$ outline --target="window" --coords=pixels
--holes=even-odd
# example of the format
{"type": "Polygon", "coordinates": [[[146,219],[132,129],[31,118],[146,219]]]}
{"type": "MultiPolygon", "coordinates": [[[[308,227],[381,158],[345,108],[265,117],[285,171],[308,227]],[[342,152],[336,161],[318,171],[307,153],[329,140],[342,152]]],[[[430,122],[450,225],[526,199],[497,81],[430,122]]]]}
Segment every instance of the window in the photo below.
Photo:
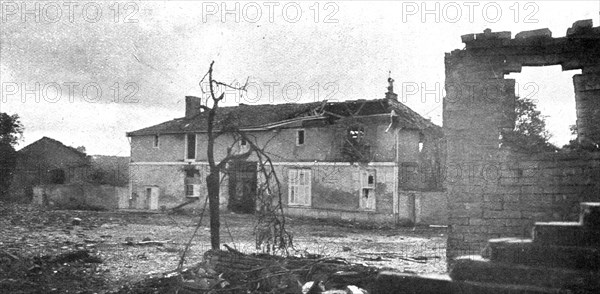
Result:
{"type": "Polygon", "coordinates": [[[357,144],[362,142],[365,136],[365,131],[363,127],[357,126],[355,126],[348,129],[348,140],[353,144],[357,144]]]}
{"type": "Polygon", "coordinates": [[[360,173],[360,182],[361,186],[360,195],[360,199],[359,204],[361,209],[370,210],[375,210],[376,199],[375,198],[375,191],[376,183],[375,170],[361,170],[360,173]]]}
{"type": "Polygon", "coordinates": [[[288,205],[311,206],[311,184],[312,178],[310,169],[290,169],[288,172],[288,205]]]}
{"type": "Polygon", "coordinates": [[[159,146],[159,135],[155,135],[154,138],[153,142],[153,146],[154,148],[158,148],[159,146]]]}
{"type": "Polygon", "coordinates": [[[187,134],[186,137],[186,154],[185,158],[188,160],[194,160],[196,156],[196,134],[187,134]]]}
{"type": "Polygon", "coordinates": [[[305,131],[303,130],[298,130],[296,134],[296,146],[299,146],[304,145],[305,139],[305,131]]]}
{"type": "Polygon", "coordinates": [[[247,152],[249,149],[249,145],[246,139],[244,138],[240,138],[238,142],[239,150],[239,152],[247,152]]]}
{"type": "Polygon", "coordinates": [[[341,150],[341,154],[344,161],[355,162],[366,162],[373,161],[375,154],[371,153],[371,148],[369,142],[365,138],[366,133],[364,127],[360,126],[353,126],[347,129],[342,143],[341,150]]]}
{"type": "MultiPolygon", "coordinates": [[[[55,184],[64,184],[66,179],[65,173],[63,169],[53,169],[52,171],[51,169],[49,173],[50,177],[50,183],[55,184]]],[[[93,173],[92,176],[94,175],[93,173]]]]}
{"type": "Polygon", "coordinates": [[[185,193],[186,197],[200,197],[200,185],[198,184],[188,184],[186,185],[185,186],[185,193]]]}

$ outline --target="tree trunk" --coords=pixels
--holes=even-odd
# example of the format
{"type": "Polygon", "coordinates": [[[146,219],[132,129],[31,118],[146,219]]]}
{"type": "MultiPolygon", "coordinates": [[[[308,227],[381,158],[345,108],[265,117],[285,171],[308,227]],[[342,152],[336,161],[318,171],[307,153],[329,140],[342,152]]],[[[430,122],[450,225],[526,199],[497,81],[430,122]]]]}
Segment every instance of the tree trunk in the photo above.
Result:
{"type": "Polygon", "coordinates": [[[219,179],[220,173],[218,168],[211,168],[210,173],[207,177],[207,185],[209,201],[210,219],[211,245],[212,249],[220,250],[220,216],[219,203],[220,181],[219,179]]]}

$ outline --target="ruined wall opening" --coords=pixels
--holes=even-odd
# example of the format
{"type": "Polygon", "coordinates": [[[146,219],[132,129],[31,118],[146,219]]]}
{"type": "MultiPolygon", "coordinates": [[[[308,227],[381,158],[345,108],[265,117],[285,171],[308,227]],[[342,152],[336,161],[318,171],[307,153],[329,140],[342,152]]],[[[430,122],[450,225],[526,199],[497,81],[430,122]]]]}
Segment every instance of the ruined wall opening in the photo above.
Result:
{"type": "Polygon", "coordinates": [[[528,67],[523,67],[520,73],[511,73],[504,76],[505,79],[515,79],[515,95],[519,98],[530,99],[536,106],[545,122],[545,127],[550,136],[549,142],[555,146],[561,148],[572,140],[576,140],[576,135],[573,134],[572,127],[576,125],[576,105],[574,91],[573,76],[577,74],[581,74],[581,70],[575,70],[563,71],[560,65],[552,66],[528,67]]]}
{"type": "Polygon", "coordinates": [[[461,35],[465,48],[454,50],[445,56],[447,94],[444,100],[443,110],[447,165],[474,172],[445,183],[449,205],[449,225],[447,256],[468,255],[485,247],[490,238],[510,237],[532,239],[531,230],[535,222],[564,221],[576,222],[580,202],[598,201],[600,193],[600,174],[598,170],[600,159],[600,54],[600,27],[593,27],[593,20],[580,20],[567,29],[566,37],[553,38],[550,29],[541,29],[513,34],[507,31],[493,32],[488,28],[482,33],[461,35]],[[560,145],[572,138],[568,126],[577,124],[577,137],[574,147],[549,153],[527,152],[503,147],[504,133],[515,128],[515,96],[532,96],[543,115],[547,116],[548,129],[554,134],[554,143],[560,145]],[[493,175],[486,177],[486,172],[494,170],[493,175]]]}

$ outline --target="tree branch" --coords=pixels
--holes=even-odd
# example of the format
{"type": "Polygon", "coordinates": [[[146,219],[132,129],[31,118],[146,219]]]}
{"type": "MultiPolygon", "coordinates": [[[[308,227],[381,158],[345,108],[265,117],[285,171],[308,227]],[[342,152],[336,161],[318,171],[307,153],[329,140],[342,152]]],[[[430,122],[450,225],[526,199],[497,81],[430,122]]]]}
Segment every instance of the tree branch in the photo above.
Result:
{"type": "MultiPolygon", "coordinates": [[[[245,152],[240,154],[231,154],[231,151],[232,147],[228,147],[226,157],[223,159],[221,161],[217,166],[219,169],[225,167],[226,164],[231,161],[242,160],[244,160],[248,158],[252,153],[254,148],[248,148],[250,149],[245,152]]],[[[240,140],[234,140],[236,141],[232,144],[236,144],[240,140]]]]}
{"type": "Polygon", "coordinates": [[[228,84],[214,80],[213,81],[216,85],[220,85],[225,87],[228,88],[236,90],[245,91],[248,84],[249,77],[248,77],[245,83],[242,87],[235,87],[229,84],[228,84]]]}

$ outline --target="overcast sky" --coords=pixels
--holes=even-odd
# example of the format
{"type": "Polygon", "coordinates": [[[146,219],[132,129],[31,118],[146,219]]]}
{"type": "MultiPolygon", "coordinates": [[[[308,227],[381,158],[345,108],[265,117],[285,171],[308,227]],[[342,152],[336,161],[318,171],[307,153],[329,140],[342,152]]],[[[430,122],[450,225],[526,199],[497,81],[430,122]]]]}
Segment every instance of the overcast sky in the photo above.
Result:
{"type": "MultiPolygon", "coordinates": [[[[125,133],[184,115],[184,95],[202,95],[198,83],[211,61],[215,60],[215,77],[224,82],[244,82],[248,77],[252,86],[247,94],[230,93],[226,96],[228,105],[258,103],[308,102],[326,99],[348,100],[382,98],[386,90],[388,73],[396,80],[395,91],[408,106],[438,124],[442,124],[442,91],[444,83],[444,53],[464,48],[460,36],[489,28],[493,31],[512,31],[512,36],[521,31],[548,27],[555,37],[563,36],[575,20],[593,19],[595,27],[599,25],[600,0],[591,1],[503,2],[302,2],[228,2],[222,6],[221,2],[151,1],[123,2],[23,2],[1,1],[0,50],[1,112],[18,113],[25,127],[22,147],[44,136],[51,137],[71,146],[86,146],[88,154],[129,155],[129,145],[125,133]],[[414,86],[425,87],[429,93],[414,86]],[[223,8],[230,12],[222,15],[223,8]]],[[[562,72],[559,66],[540,68],[525,68],[521,74],[510,74],[520,85],[520,95],[537,99],[557,142],[561,146],[569,140],[568,126],[576,122],[572,78],[578,71],[562,72]]]]}

